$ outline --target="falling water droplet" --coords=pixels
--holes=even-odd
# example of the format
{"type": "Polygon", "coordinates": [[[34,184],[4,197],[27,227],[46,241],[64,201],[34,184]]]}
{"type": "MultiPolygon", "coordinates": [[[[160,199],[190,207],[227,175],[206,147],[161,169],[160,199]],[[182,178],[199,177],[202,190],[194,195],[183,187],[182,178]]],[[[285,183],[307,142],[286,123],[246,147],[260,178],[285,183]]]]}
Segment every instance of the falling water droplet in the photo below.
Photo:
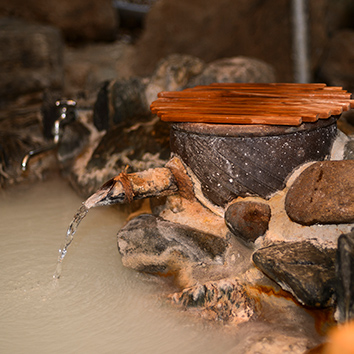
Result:
{"type": "Polygon", "coordinates": [[[89,210],[89,208],[85,207],[87,206],[83,204],[78,210],[70,224],[68,228],[64,242],[64,245],[59,249],[59,253],[56,270],[53,276],[54,279],[59,279],[61,275],[62,267],[62,262],[67,253],[68,248],[72,242],[73,240],[74,235],[76,232],[79,225],[82,220],[86,215],[89,210]]]}

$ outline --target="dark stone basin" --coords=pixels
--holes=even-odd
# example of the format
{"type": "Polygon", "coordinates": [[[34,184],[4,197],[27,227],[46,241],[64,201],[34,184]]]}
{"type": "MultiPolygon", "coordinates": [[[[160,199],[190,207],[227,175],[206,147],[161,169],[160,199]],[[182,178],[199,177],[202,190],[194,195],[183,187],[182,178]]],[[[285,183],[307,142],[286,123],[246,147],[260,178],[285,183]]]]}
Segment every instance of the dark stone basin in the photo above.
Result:
{"type": "Polygon", "coordinates": [[[200,182],[204,196],[217,205],[224,206],[233,199],[239,196],[258,196],[267,199],[275,192],[284,188],[287,176],[298,166],[309,161],[320,161],[325,159],[329,156],[334,139],[337,133],[336,116],[325,120],[320,120],[315,123],[304,123],[297,127],[289,126],[239,125],[193,123],[175,123],[171,125],[171,151],[176,154],[188,165],[200,182]]]}

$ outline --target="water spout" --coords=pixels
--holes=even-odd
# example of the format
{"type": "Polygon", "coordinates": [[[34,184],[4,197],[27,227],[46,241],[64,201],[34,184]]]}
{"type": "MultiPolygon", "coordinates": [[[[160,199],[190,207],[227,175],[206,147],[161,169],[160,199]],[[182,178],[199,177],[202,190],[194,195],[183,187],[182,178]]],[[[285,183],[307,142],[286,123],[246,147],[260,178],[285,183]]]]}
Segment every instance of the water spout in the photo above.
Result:
{"type": "Polygon", "coordinates": [[[80,223],[92,207],[103,206],[115,204],[123,204],[132,202],[132,201],[149,197],[160,196],[175,194],[178,190],[177,183],[173,174],[168,167],[162,168],[150,169],[145,171],[129,174],[124,171],[117,176],[108,181],[96,192],[86,200],[78,210],[70,224],[66,234],[63,246],[59,249],[59,253],[56,271],[52,278],[59,279],[61,275],[62,263],[67,253],[68,248],[72,242],[75,234],[80,223]]]}

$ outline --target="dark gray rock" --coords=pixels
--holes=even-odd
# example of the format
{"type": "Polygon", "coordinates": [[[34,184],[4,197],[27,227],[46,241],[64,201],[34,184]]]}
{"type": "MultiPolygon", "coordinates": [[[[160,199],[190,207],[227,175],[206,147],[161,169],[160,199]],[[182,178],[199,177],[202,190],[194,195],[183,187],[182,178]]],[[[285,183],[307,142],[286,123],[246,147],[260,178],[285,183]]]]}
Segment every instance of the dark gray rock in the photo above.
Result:
{"type": "Polygon", "coordinates": [[[97,99],[94,106],[94,124],[98,130],[106,130],[114,126],[124,122],[128,122],[132,125],[138,118],[151,116],[151,113],[145,97],[145,85],[142,79],[136,77],[134,78],[110,81],[105,82],[98,93],[97,99]]]}
{"type": "Polygon", "coordinates": [[[53,27],[40,25],[30,24],[17,20],[9,19],[0,19],[0,44],[3,49],[0,53],[0,66],[2,69],[0,73],[0,92],[1,100],[7,101],[7,99],[34,92],[39,92],[49,88],[52,89],[61,89],[63,82],[63,65],[62,61],[63,41],[60,31],[53,27]]]}
{"type": "Polygon", "coordinates": [[[225,240],[216,236],[199,231],[190,227],[170,222],[158,217],[149,214],[145,214],[137,217],[128,222],[118,233],[118,245],[119,251],[122,256],[122,262],[126,267],[145,272],[154,273],[162,273],[175,272],[184,262],[220,263],[228,244],[225,240]]]}
{"type": "Polygon", "coordinates": [[[281,243],[257,250],[252,257],[254,263],[260,269],[270,278],[277,282],[283,289],[292,293],[298,301],[305,305],[313,307],[324,307],[333,305],[333,300],[335,288],[335,255],[336,251],[331,249],[320,249],[308,242],[295,242],[291,243],[281,243]]]}
{"type": "Polygon", "coordinates": [[[336,261],[336,269],[337,285],[336,292],[338,321],[341,322],[349,321],[354,319],[354,227],[350,233],[341,235],[338,240],[338,245],[336,261]]]}
{"type": "Polygon", "coordinates": [[[247,202],[236,202],[228,207],[225,213],[225,220],[226,224],[232,233],[236,236],[247,242],[253,242],[260,236],[264,235],[268,228],[269,221],[271,216],[271,209],[267,204],[249,201],[247,202]]]}
{"type": "Polygon", "coordinates": [[[274,69],[268,64],[260,60],[244,57],[234,57],[232,58],[219,59],[207,65],[201,74],[192,79],[188,86],[192,87],[198,85],[208,85],[217,82],[223,83],[232,82],[236,82],[245,83],[250,82],[267,83],[276,81],[274,69]]]}
{"type": "Polygon", "coordinates": [[[203,317],[213,320],[217,320],[237,322],[238,323],[245,322],[257,316],[256,302],[248,294],[245,287],[236,279],[225,279],[218,281],[211,281],[201,285],[197,285],[193,287],[184,289],[181,293],[175,293],[172,298],[174,302],[187,308],[196,308],[201,312],[203,317]]]}
{"type": "Polygon", "coordinates": [[[303,171],[290,188],[286,197],[285,204],[286,211],[291,220],[304,225],[311,225],[317,223],[327,224],[350,223],[354,223],[354,160],[345,160],[343,161],[328,161],[318,162],[313,164],[303,171]]]}

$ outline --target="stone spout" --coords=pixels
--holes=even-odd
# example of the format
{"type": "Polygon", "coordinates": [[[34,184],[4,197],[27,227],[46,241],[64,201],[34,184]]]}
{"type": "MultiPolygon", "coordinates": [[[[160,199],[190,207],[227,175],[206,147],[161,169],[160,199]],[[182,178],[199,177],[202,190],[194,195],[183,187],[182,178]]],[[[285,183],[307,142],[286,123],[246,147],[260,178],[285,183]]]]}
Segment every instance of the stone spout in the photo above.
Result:
{"type": "Polygon", "coordinates": [[[117,176],[108,181],[96,192],[83,203],[87,209],[98,206],[129,203],[135,200],[151,197],[163,196],[175,194],[178,190],[177,182],[173,174],[168,167],[150,169],[140,172],[128,174],[124,171],[117,176]]]}

